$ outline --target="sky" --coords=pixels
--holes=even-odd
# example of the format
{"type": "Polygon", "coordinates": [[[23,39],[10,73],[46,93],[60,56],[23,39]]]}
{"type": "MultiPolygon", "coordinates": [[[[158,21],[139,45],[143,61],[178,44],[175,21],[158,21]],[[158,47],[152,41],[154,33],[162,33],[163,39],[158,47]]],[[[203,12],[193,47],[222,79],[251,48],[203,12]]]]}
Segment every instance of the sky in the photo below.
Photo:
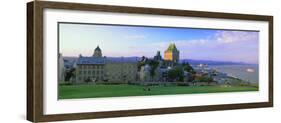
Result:
{"type": "Polygon", "coordinates": [[[259,32],[257,31],[217,30],[213,29],[178,28],[133,26],[117,25],[107,25],[85,24],[81,24],[59,23],[59,51],[64,56],[72,56],[76,57],[80,54],[83,56],[92,56],[94,49],[98,46],[101,48],[103,56],[112,57],[128,57],[135,56],[142,57],[140,56],[152,57],[156,55],[158,50],[164,58],[164,52],[171,43],[175,43],[177,48],[180,52],[180,59],[212,60],[217,61],[224,61],[241,62],[257,64],[258,62],[259,32]]]}

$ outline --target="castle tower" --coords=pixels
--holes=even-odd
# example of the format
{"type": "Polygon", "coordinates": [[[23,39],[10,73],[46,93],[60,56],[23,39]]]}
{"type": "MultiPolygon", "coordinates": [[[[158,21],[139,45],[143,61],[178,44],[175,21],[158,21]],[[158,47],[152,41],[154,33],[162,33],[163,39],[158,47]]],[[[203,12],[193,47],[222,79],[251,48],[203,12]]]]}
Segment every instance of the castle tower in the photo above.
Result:
{"type": "Polygon", "coordinates": [[[96,57],[102,57],[102,52],[100,48],[99,47],[98,45],[95,49],[93,56],[96,57]]]}
{"type": "Polygon", "coordinates": [[[166,51],[164,53],[164,60],[171,61],[172,61],[176,63],[180,62],[179,61],[179,52],[174,43],[170,44],[166,51]]]}
{"type": "Polygon", "coordinates": [[[160,51],[157,51],[157,53],[155,57],[154,55],[154,60],[158,60],[158,61],[162,60],[162,56],[160,55],[160,51]]]}

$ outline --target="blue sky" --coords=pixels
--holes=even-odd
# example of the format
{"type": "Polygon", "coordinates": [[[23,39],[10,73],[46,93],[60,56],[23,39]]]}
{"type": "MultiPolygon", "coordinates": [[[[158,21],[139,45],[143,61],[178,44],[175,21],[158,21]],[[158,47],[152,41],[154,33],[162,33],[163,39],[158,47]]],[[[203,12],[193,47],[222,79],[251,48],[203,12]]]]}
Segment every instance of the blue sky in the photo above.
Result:
{"type": "Polygon", "coordinates": [[[60,23],[59,38],[60,53],[64,56],[78,56],[80,53],[84,56],[91,56],[93,53],[95,48],[99,45],[102,50],[104,56],[120,57],[121,56],[127,57],[132,56],[140,56],[153,57],[157,51],[160,51],[162,56],[170,43],[175,43],[180,53],[180,59],[192,59],[226,61],[254,63],[258,63],[258,49],[259,33],[254,31],[243,31],[221,30],[200,29],[184,28],[145,27],[135,26],[122,26],[110,25],[76,24],[60,23]]]}

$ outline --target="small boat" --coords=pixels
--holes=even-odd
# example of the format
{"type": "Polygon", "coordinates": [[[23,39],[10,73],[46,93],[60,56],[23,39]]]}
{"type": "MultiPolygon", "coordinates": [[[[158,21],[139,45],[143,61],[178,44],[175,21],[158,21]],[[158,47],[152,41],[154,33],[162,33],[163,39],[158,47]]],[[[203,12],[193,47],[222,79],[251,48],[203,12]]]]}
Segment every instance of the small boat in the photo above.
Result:
{"type": "Polygon", "coordinates": [[[250,68],[246,69],[247,72],[255,72],[255,70],[250,68]]]}

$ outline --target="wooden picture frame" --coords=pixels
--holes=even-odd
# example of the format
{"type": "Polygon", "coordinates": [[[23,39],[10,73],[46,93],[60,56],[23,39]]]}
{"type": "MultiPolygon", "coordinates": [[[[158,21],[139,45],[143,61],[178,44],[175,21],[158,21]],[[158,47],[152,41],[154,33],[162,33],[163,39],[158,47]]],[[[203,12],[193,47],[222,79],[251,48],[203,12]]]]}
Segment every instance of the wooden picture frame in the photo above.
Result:
{"type": "Polygon", "coordinates": [[[56,2],[38,1],[35,1],[27,3],[27,120],[34,122],[60,121],[65,120],[76,120],[85,119],[104,118],[113,117],[136,116],[147,115],[166,114],[177,113],[194,112],[211,111],[220,110],[243,109],[248,108],[273,107],[273,16],[238,14],[228,13],[206,12],[196,11],[178,10],[164,9],[148,8],[132,7],[120,6],[100,5],[90,4],[70,3],[56,2]],[[165,15],[179,17],[192,17],[213,18],[237,20],[250,20],[268,22],[268,40],[269,44],[268,59],[269,66],[268,81],[268,101],[264,102],[245,103],[233,104],[224,104],[200,106],[167,107],[163,108],[154,108],[130,110],[111,111],[93,112],[72,113],[62,114],[44,114],[44,98],[43,91],[44,87],[43,80],[44,76],[43,71],[44,62],[43,58],[44,50],[44,42],[43,35],[44,37],[43,26],[44,22],[43,13],[45,9],[75,10],[84,11],[90,11],[107,12],[120,13],[153,15],[165,15]]]}

